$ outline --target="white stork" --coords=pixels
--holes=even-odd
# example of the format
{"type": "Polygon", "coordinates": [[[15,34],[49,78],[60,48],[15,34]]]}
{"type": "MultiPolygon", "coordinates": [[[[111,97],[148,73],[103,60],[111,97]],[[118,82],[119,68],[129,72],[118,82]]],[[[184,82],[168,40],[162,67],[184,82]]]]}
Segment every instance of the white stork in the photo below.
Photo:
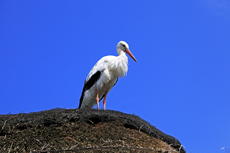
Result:
{"type": "Polygon", "coordinates": [[[96,64],[91,70],[85,80],[83,89],[80,100],[79,107],[80,108],[91,108],[95,106],[97,103],[97,107],[99,111],[99,102],[103,97],[103,108],[105,111],[106,98],[108,93],[118,80],[119,77],[123,77],[127,73],[128,67],[128,57],[126,56],[126,52],[136,63],[137,61],[130,51],[127,43],[123,41],[121,41],[117,44],[117,48],[118,56],[106,56],[100,59],[96,64]]]}

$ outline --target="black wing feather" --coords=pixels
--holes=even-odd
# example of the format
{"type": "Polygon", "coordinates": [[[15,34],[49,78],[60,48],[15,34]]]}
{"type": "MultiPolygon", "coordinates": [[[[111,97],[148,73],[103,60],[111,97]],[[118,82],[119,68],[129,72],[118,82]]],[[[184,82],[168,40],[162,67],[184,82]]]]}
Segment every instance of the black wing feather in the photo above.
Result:
{"type": "Polygon", "coordinates": [[[114,87],[118,81],[118,77],[114,85],[112,86],[114,87]]]}
{"type": "Polygon", "coordinates": [[[80,99],[79,108],[81,107],[84,96],[85,91],[91,88],[96,82],[100,77],[102,72],[103,71],[97,71],[96,73],[92,75],[88,81],[85,80],[84,85],[80,99]]]}

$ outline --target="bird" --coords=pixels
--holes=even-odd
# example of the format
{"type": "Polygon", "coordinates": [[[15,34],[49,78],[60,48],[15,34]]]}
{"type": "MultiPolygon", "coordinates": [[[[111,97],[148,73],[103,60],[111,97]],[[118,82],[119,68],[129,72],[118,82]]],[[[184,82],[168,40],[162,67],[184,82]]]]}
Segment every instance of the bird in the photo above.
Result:
{"type": "Polygon", "coordinates": [[[103,98],[103,110],[105,110],[106,101],[107,95],[115,84],[117,83],[119,77],[122,77],[126,75],[128,70],[128,58],[126,55],[126,53],[137,63],[136,59],[129,49],[129,45],[124,41],[120,41],[117,45],[117,50],[118,56],[109,55],[107,56],[102,57],[94,66],[89,73],[84,82],[84,85],[80,99],[79,105],[79,109],[84,108],[91,108],[97,105],[97,109],[99,110],[99,100],[100,102],[103,98]]]}

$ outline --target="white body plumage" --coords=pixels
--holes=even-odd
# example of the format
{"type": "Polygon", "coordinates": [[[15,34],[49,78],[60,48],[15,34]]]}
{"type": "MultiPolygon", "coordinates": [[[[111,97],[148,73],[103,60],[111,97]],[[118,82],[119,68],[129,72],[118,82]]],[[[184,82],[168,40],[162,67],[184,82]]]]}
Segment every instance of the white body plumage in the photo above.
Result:
{"type": "MultiPolygon", "coordinates": [[[[118,43],[117,48],[118,56],[106,56],[100,59],[96,64],[91,70],[86,79],[80,101],[79,108],[91,108],[93,107],[105,96],[103,103],[105,108],[106,97],[108,93],[111,89],[116,83],[119,77],[121,77],[125,76],[128,70],[128,58],[125,53],[131,54],[131,56],[136,62],[136,60],[129,50],[128,48],[129,48],[128,44],[123,41],[122,41],[118,43]],[[98,98],[99,100],[96,99],[98,98]]],[[[98,110],[99,108],[99,103],[98,105],[98,110]]]]}

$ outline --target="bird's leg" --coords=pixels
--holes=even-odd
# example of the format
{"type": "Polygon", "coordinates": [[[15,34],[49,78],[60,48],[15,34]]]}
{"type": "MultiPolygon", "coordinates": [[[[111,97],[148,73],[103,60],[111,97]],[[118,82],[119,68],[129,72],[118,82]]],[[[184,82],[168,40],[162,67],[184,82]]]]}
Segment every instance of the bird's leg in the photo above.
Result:
{"type": "Polygon", "coordinates": [[[103,109],[105,110],[106,99],[108,92],[106,91],[103,101],[103,109]]]}
{"type": "Polygon", "coordinates": [[[98,111],[99,109],[99,89],[98,89],[96,99],[97,105],[98,111]]]}

